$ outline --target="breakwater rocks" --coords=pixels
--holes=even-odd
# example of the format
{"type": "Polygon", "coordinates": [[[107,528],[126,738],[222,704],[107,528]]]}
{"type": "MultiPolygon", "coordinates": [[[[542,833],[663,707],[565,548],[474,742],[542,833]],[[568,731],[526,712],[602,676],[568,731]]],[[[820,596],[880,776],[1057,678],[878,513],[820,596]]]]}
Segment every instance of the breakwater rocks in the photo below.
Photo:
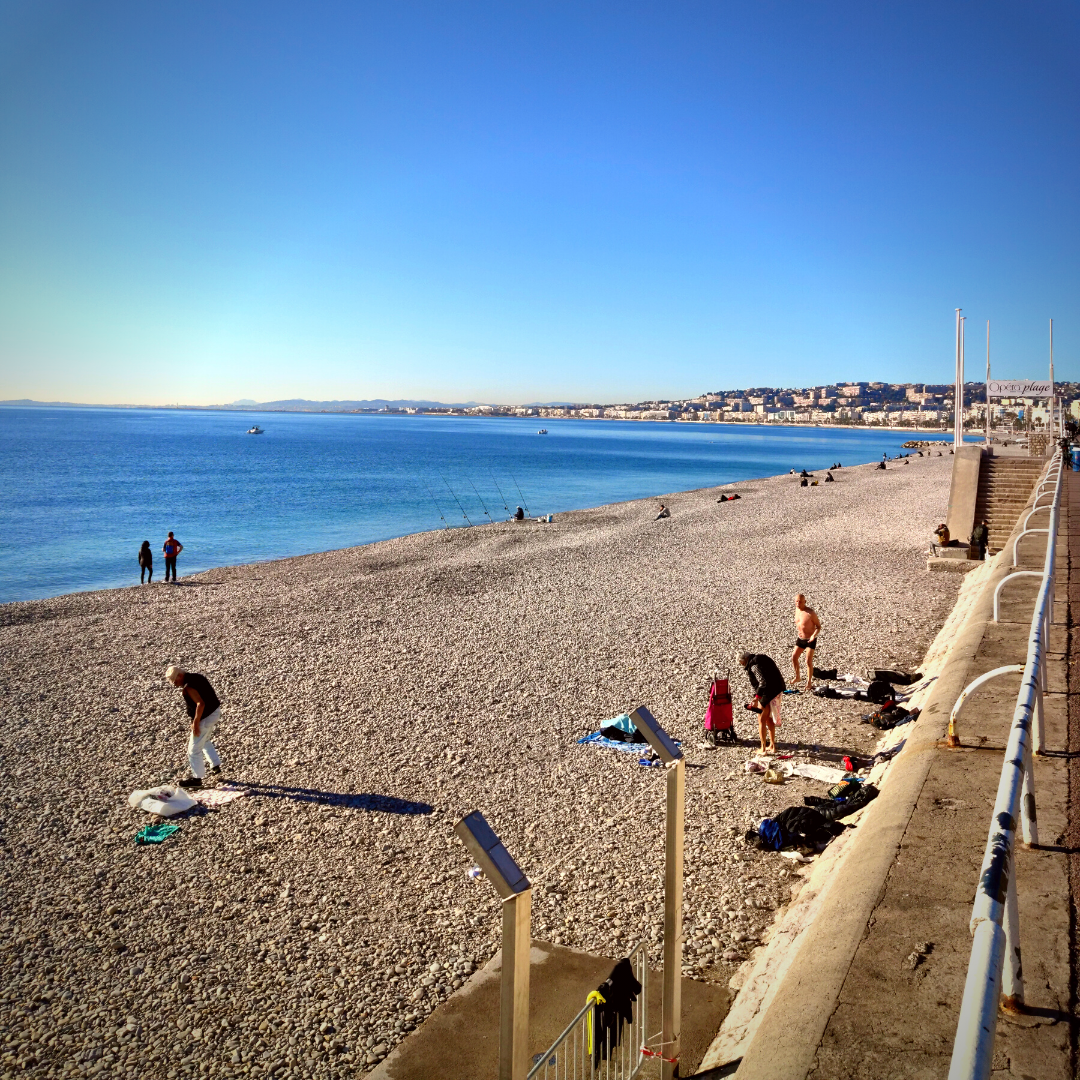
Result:
{"type": "MultiPolygon", "coordinates": [[[[795,592],[804,591],[824,620],[818,663],[847,670],[916,664],[954,602],[957,580],[924,572],[925,544],[947,501],[950,459],[932,457],[882,471],[871,466],[836,471],[837,483],[802,489],[791,476],[734,485],[744,498],[718,505],[719,490],[664,496],[672,517],[656,522],[654,502],[628,503],[562,515],[552,525],[506,524],[414,536],[347,551],[220,570],[164,584],[0,606],[0,844],[0,1024],[0,1077],[353,1077],[377,1062],[498,948],[500,906],[489,883],[466,877],[470,861],[451,831],[461,813],[481,808],[535,884],[534,936],[615,957],[644,937],[659,943],[662,904],[663,779],[632,756],[575,742],[627,708],[644,702],[687,749],[686,972],[724,982],[791,894],[789,863],[746,849],[741,833],[757,819],[825,788],[805,779],[774,788],[743,772],[749,747],[706,749],[700,736],[710,673],[724,671],[740,704],[749,689],[733,657],[741,647],[768,652],[787,670],[795,592]],[[223,777],[249,793],[219,808],[193,810],[164,844],[136,848],[134,834],[151,819],[126,805],[129,792],[186,774],[181,696],[161,676],[169,662],[206,674],[222,696],[223,777]]],[[[778,739],[804,759],[832,763],[875,745],[862,704],[788,695],[778,739]]],[[[736,709],[739,734],[756,737],[752,716],[736,709]]]]}

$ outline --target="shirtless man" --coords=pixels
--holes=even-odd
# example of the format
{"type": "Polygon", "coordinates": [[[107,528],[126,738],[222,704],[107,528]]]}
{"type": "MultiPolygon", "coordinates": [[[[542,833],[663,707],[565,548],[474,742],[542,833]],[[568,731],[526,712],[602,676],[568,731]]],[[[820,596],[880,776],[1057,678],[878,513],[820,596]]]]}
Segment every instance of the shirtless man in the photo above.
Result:
{"type": "Polygon", "coordinates": [[[795,678],[794,685],[800,682],[800,669],[799,660],[805,650],[806,653],[807,674],[805,689],[809,691],[812,687],[813,673],[813,658],[821,623],[815,611],[807,606],[804,594],[798,594],[796,598],[795,625],[797,637],[792,657],[795,678]]]}

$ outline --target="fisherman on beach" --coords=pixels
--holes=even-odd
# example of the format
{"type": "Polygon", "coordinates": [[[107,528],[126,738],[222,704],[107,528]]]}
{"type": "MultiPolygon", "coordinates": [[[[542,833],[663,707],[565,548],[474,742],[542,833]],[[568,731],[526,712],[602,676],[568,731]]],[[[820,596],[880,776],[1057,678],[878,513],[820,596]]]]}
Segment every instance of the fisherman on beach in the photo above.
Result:
{"type": "Polygon", "coordinates": [[[176,577],[176,559],[179,553],[183,550],[183,546],[179,541],[175,539],[172,531],[170,531],[162,549],[165,559],[165,581],[168,583],[171,569],[172,579],[175,583],[176,577]]]}
{"type": "MultiPolygon", "coordinates": [[[[760,707],[759,730],[762,753],[776,753],[775,727],[780,723],[780,705],[786,682],[774,661],[766,654],[753,654],[745,651],[739,654],[738,661],[746,671],[760,707]]],[[[753,711],[759,711],[753,705],[747,705],[753,711]]]]}
{"type": "Polygon", "coordinates": [[[201,674],[187,672],[172,664],[166,670],[165,675],[170,684],[182,690],[186,711],[192,721],[187,750],[191,776],[180,782],[180,786],[189,789],[201,788],[206,772],[206,762],[214,774],[220,773],[221,758],[211,740],[220,718],[220,703],[215,691],[207,679],[201,674]]]}
{"type": "Polygon", "coordinates": [[[792,662],[794,670],[794,685],[800,682],[800,669],[799,660],[805,650],[806,656],[807,676],[805,686],[806,690],[812,690],[814,652],[821,627],[821,623],[815,611],[807,606],[804,594],[798,594],[796,598],[795,618],[796,638],[795,646],[792,656],[792,662]]]}

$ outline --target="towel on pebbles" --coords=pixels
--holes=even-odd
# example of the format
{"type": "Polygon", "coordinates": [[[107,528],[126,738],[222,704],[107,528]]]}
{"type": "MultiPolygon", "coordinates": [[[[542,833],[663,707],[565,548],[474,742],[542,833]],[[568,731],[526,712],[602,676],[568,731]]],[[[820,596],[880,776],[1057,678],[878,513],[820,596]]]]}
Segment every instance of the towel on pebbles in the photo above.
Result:
{"type": "Polygon", "coordinates": [[[191,796],[201,805],[211,808],[220,807],[251,793],[248,790],[229,786],[220,786],[222,787],[195,789],[190,791],[191,796]]]}

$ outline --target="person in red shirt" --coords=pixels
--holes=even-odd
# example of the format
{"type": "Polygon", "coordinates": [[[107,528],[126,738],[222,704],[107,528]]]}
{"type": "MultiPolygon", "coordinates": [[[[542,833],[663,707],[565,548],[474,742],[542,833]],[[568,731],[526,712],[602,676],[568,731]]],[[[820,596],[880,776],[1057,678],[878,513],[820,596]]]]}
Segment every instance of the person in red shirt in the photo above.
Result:
{"type": "Polygon", "coordinates": [[[174,534],[170,531],[162,549],[163,554],[165,558],[165,580],[167,583],[170,579],[170,570],[174,583],[176,579],[176,559],[179,553],[183,550],[183,546],[179,541],[174,538],[174,534]]]}

